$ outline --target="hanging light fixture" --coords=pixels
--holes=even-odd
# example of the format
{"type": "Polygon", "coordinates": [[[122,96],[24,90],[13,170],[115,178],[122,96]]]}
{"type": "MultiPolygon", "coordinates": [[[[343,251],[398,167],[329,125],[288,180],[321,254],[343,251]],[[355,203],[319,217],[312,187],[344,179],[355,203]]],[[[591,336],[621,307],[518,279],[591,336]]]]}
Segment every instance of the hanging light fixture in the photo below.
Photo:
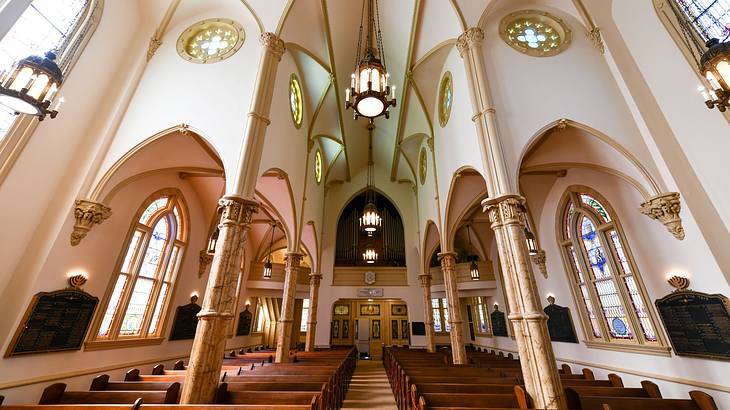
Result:
{"type": "Polygon", "coordinates": [[[700,62],[700,69],[704,78],[706,78],[711,88],[709,91],[701,86],[699,90],[706,102],[705,103],[709,109],[717,108],[720,112],[725,112],[730,104],[730,42],[723,42],[713,38],[706,43],[708,49],[702,56],[700,62]]]}
{"type": "Polygon", "coordinates": [[[535,235],[534,235],[526,225],[525,230],[526,243],[527,245],[528,253],[533,256],[538,254],[539,253],[539,249],[535,235]]]}
{"type": "Polygon", "coordinates": [[[376,195],[373,187],[374,183],[373,171],[372,138],[372,132],[374,128],[374,123],[368,124],[369,138],[369,151],[367,177],[366,188],[366,204],[364,208],[363,213],[360,219],[360,227],[366,232],[368,236],[372,236],[382,227],[382,220],[379,214],[376,204],[376,195]]]}
{"type": "Polygon", "coordinates": [[[50,105],[60,86],[63,81],[63,74],[55,61],[56,55],[54,51],[49,51],[43,56],[30,56],[18,61],[12,66],[11,70],[0,75],[0,103],[6,106],[18,114],[26,114],[38,116],[41,121],[48,115],[52,118],[56,117],[61,99],[53,110],[49,110],[50,105]]]}
{"type": "Polygon", "coordinates": [[[355,67],[351,77],[350,86],[345,91],[346,109],[353,108],[355,120],[360,116],[368,118],[372,122],[374,118],[382,115],[389,119],[388,107],[396,107],[395,86],[389,84],[389,75],[386,67],[379,15],[378,0],[363,0],[361,19],[355,62],[355,67]],[[365,17],[365,6],[367,2],[367,24],[364,44],[363,41],[363,21],[365,17]]]}
{"type": "Polygon", "coordinates": [[[273,244],[274,235],[274,231],[277,225],[275,221],[271,221],[271,236],[267,259],[264,265],[263,275],[264,279],[270,279],[272,276],[272,269],[271,256],[273,244]]]}
{"type": "Polygon", "coordinates": [[[206,251],[208,255],[214,255],[217,243],[219,236],[220,230],[217,226],[214,231],[212,233],[209,239],[206,251]]]}
{"type": "MultiPolygon", "coordinates": [[[[471,279],[475,281],[480,280],[480,274],[477,262],[478,256],[475,254],[469,256],[470,262],[470,275],[471,279]]],[[[470,229],[470,225],[468,224],[466,225],[469,244],[469,248],[470,252],[473,251],[473,248],[471,240],[470,229]]]]}
{"type": "Polygon", "coordinates": [[[369,244],[366,248],[363,254],[363,258],[367,264],[373,264],[377,261],[378,257],[377,251],[375,250],[373,246],[369,244]]]}

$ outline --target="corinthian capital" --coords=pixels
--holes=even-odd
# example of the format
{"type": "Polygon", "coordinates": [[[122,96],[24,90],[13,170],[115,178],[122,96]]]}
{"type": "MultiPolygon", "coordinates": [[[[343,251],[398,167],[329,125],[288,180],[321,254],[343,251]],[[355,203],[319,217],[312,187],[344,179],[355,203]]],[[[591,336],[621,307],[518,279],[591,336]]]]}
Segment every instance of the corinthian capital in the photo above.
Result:
{"type": "Polygon", "coordinates": [[[430,288],[432,278],[430,273],[419,274],[418,276],[420,283],[421,287],[426,288],[430,288]]]}
{"type": "Polygon", "coordinates": [[[285,50],[285,45],[283,41],[276,34],[269,32],[265,32],[260,35],[260,41],[261,45],[268,48],[279,60],[283,54],[285,50]]]}
{"type": "Polygon", "coordinates": [[[525,222],[525,209],[524,204],[525,200],[522,196],[513,194],[508,194],[497,197],[487,199],[481,202],[485,212],[487,212],[493,229],[506,224],[519,224],[524,226],[525,222]]]}
{"type": "Polygon", "coordinates": [[[683,240],[685,235],[680,214],[681,207],[680,194],[676,192],[669,192],[660,194],[648,200],[640,205],[640,211],[644,214],[653,219],[658,220],[665,225],[668,231],[674,235],[678,240],[683,240]]]}
{"type": "Polygon", "coordinates": [[[72,246],[77,246],[92,228],[95,224],[100,224],[111,215],[111,209],[103,204],[88,200],[76,200],[74,210],[75,223],[70,240],[72,246]]]}
{"type": "Polygon", "coordinates": [[[441,264],[442,270],[451,270],[455,269],[456,261],[456,253],[452,252],[443,252],[438,254],[438,258],[441,264]]]}
{"type": "Polygon", "coordinates": [[[240,197],[230,195],[226,195],[219,200],[219,209],[222,209],[220,224],[225,225],[240,225],[249,226],[251,223],[253,214],[258,212],[259,204],[254,201],[244,199],[240,197]]]}
{"type": "Polygon", "coordinates": [[[303,258],[303,254],[295,252],[287,252],[285,258],[285,269],[299,269],[300,265],[303,258]]]}
{"type": "Polygon", "coordinates": [[[478,47],[484,39],[484,33],[482,29],[477,27],[473,27],[468,29],[458,37],[456,45],[462,58],[468,50],[472,48],[478,47]]]}
{"type": "Polygon", "coordinates": [[[318,273],[311,273],[309,276],[310,281],[310,285],[313,286],[318,287],[320,284],[322,277],[322,275],[318,273]]]}

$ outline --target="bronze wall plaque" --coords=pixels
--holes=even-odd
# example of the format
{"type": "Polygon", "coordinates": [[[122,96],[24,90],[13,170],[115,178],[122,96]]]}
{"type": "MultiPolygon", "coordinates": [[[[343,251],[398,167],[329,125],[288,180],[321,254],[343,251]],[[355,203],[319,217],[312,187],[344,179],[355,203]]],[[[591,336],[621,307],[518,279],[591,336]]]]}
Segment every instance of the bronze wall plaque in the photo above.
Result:
{"type": "Polygon", "coordinates": [[[239,319],[237,327],[236,336],[245,336],[250,335],[251,332],[253,315],[249,310],[249,306],[246,304],[245,310],[239,313],[239,319]]]}
{"type": "Polygon", "coordinates": [[[719,294],[708,294],[691,291],[676,291],[655,302],[673,348],[677,355],[726,360],[730,360],[730,319],[728,298],[719,294]]]}
{"type": "Polygon", "coordinates": [[[25,354],[73,350],[80,350],[84,340],[98,302],[98,298],[80,290],[72,289],[66,289],[52,292],[38,292],[33,298],[9,346],[6,357],[25,354]]]}
{"type": "Polygon", "coordinates": [[[508,337],[508,334],[506,321],[505,314],[498,310],[498,306],[495,305],[495,309],[490,315],[492,323],[493,335],[496,336],[508,337]]]}
{"type": "Polygon", "coordinates": [[[412,334],[415,336],[425,336],[426,334],[425,323],[423,322],[413,322],[411,323],[412,329],[412,334]]]}
{"type": "Polygon", "coordinates": [[[551,341],[571,343],[578,343],[569,308],[553,304],[550,304],[544,308],[544,312],[548,315],[547,325],[551,341]]]}

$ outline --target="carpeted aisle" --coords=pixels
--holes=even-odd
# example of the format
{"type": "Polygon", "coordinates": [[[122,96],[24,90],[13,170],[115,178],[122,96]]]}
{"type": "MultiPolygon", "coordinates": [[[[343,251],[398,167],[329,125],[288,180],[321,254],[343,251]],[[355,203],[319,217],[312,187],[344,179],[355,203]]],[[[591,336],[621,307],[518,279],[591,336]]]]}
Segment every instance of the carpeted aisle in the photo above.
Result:
{"type": "Polygon", "coordinates": [[[342,409],[372,409],[397,410],[395,399],[393,394],[384,369],[380,360],[359,360],[343,405],[342,409]]]}

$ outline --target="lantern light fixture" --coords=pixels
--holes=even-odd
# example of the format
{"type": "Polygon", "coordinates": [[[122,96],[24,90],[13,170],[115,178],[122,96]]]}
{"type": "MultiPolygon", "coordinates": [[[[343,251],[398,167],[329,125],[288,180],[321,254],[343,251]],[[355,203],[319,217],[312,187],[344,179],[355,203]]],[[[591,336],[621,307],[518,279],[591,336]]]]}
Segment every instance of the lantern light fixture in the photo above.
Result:
{"type": "MultiPolygon", "coordinates": [[[[478,258],[479,257],[475,254],[469,256],[470,262],[470,274],[471,280],[476,281],[480,280],[480,274],[477,262],[478,258]]],[[[473,246],[471,241],[470,226],[468,223],[466,226],[467,230],[467,234],[469,243],[469,252],[473,251],[473,246]]]]}
{"type": "Polygon", "coordinates": [[[355,61],[355,67],[350,79],[350,85],[345,91],[345,109],[353,108],[355,120],[361,116],[367,118],[372,122],[374,118],[382,115],[389,119],[388,107],[396,107],[395,86],[388,83],[390,77],[386,67],[381,30],[379,19],[379,9],[378,0],[363,0],[361,19],[355,61]],[[363,42],[364,21],[366,17],[366,4],[367,6],[367,17],[365,38],[363,42]]]}
{"type": "Polygon", "coordinates": [[[366,262],[368,264],[373,264],[377,261],[378,257],[378,253],[377,252],[372,245],[368,245],[365,250],[363,254],[363,258],[366,262]]]}
{"type": "Polygon", "coordinates": [[[220,228],[216,226],[215,230],[214,230],[209,238],[207,247],[206,252],[209,255],[214,255],[220,232],[220,228]]]}
{"type": "Polygon", "coordinates": [[[540,252],[535,235],[530,231],[528,227],[525,227],[525,235],[528,252],[531,256],[537,255],[540,252]]]}
{"type": "Polygon", "coordinates": [[[17,114],[36,115],[41,122],[48,115],[52,118],[56,117],[63,98],[59,98],[53,110],[49,108],[63,81],[63,73],[56,63],[56,53],[50,50],[43,57],[34,55],[27,57],[16,62],[9,71],[0,74],[0,104],[4,105],[17,114]]]}
{"type": "Polygon", "coordinates": [[[378,209],[376,205],[376,197],[373,185],[374,187],[373,167],[374,165],[372,151],[372,132],[374,128],[374,123],[368,124],[369,138],[369,151],[366,188],[366,204],[363,210],[363,213],[360,219],[360,226],[370,238],[382,227],[382,218],[380,217],[378,209]]]}
{"type": "Polygon", "coordinates": [[[714,38],[707,41],[706,45],[708,49],[702,56],[700,60],[700,68],[702,76],[706,79],[711,88],[708,90],[702,86],[698,88],[704,99],[706,106],[710,109],[717,108],[720,112],[725,112],[730,105],[730,42],[722,42],[718,39],[714,38]]]}
{"type": "Polygon", "coordinates": [[[272,270],[273,266],[271,262],[272,246],[273,248],[274,231],[277,225],[275,221],[271,221],[271,237],[270,242],[267,259],[264,265],[263,275],[264,279],[271,279],[272,275],[272,270]]]}

